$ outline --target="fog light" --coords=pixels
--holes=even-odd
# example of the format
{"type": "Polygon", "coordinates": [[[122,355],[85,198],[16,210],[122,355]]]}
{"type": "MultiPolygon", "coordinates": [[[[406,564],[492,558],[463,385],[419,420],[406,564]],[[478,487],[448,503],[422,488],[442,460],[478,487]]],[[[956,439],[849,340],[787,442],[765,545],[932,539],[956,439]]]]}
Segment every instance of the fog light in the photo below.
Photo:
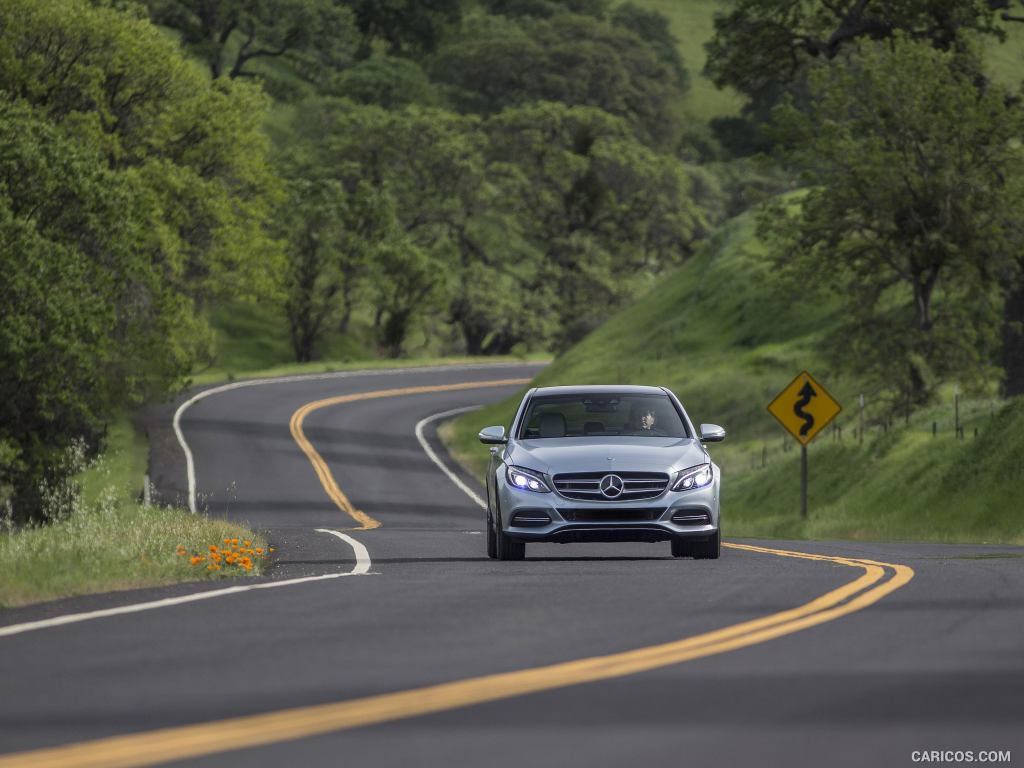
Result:
{"type": "Polygon", "coordinates": [[[542,527],[551,523],[551,519],[549,515],[541,510],[524,510],[514,514],[511,520],[511,525],[515,527],[542,527]]]}

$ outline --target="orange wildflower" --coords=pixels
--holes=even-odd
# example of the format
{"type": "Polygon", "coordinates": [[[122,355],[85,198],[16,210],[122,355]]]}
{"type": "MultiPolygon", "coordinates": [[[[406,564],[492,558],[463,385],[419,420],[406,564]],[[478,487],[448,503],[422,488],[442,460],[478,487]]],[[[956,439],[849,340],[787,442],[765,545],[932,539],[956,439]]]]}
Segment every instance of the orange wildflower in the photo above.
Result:
{"type": "Polygon", "coordinates": [[[195,566],[206,559],[202,556],[197,556],[199,555],[190,557],[190,563],[195,566]]]}
{"type": "Polygon", "coordinates": [[[213,571],[220,570],[221,566],[215,564],[211,564],[207,566],[207,570],[209,571],[213,571]]]}
{"type": "Polygon", "coordinates": [[[231,539],[227,538],[223,539],[223,544],[228,545],[232,544],[231,543],[231,539]]]}
{"type": "Polygon", "coordinates": [[[244,546],[246,547],[250,547],[252,543],[250,540],[245,540],[244,542],[244,546]]]}
{"type": "Polygon", "coordinates": [[[236,538],[232,538],[231,541],[232,545],[237,545],[239,542],[240,541],[236,538]]]}
{"type": "Polygon", "coordinates": [[[187,552],[186,548],[182,545],[179,544],[176,549],[176,554],[179,556],[184,556],[187,552]]]}
{"type": "Polygon", "coordinates": [[[262,548],[256,548],[255,553],[262,556],[264,553],[264,549],[262,548]]]}

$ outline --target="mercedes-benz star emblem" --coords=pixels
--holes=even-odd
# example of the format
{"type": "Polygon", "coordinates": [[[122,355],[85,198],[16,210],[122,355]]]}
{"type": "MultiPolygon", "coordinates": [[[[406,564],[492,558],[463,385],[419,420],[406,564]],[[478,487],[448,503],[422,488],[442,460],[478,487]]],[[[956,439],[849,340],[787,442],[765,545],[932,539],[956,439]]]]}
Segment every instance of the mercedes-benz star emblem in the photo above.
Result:
{"type": "Polygon", "coordinates": [[[622,480],[618,475],[612,474],[608,474],[601,479],[599,486],[600,491],[605,497],[610,499],[617,498],[623,492],[624,484],[622,480]]]}

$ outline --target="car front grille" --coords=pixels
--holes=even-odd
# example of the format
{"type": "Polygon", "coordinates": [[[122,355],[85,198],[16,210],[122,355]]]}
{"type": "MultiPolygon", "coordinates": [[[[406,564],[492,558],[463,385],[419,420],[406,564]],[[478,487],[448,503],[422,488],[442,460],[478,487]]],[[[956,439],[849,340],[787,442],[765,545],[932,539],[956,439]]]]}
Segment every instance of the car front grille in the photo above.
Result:
{"type": "Polygon", "coordinates": [[[585,509],[559,508],[559,514],[568,522],[597,522],[601,523],[616,522],[640,522],[651,521],[659,519],[665,511],[663,508],[638,508],[632,509],[624,508],[585,509]]]}
{"type": "Polygon", "coordinates": [[[553,479],[557,492],[565,498],[590,501],[617,502],[634,501],[655,498],[665,492],[669,482],[669,475],[662,473],[638,472],[604,472],[565,473],[555,475],[553,479]],[[616,475],[622,480],[623,486],[621,494],[612,498],[604,495],[600,488],[601,480],[609,475],[616,475]]]}

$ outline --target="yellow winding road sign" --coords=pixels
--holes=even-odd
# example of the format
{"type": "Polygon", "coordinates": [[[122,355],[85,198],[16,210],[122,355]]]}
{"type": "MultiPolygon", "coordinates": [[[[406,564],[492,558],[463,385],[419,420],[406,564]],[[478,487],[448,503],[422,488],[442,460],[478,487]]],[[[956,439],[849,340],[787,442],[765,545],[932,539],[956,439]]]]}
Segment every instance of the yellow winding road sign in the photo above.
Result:
{"type": "Polygon", "coordinates": [[[841,405],[805,370],[782,390],[768,406],[768,410],[796,440],[805,446],[841,412],[841,405]]]}

